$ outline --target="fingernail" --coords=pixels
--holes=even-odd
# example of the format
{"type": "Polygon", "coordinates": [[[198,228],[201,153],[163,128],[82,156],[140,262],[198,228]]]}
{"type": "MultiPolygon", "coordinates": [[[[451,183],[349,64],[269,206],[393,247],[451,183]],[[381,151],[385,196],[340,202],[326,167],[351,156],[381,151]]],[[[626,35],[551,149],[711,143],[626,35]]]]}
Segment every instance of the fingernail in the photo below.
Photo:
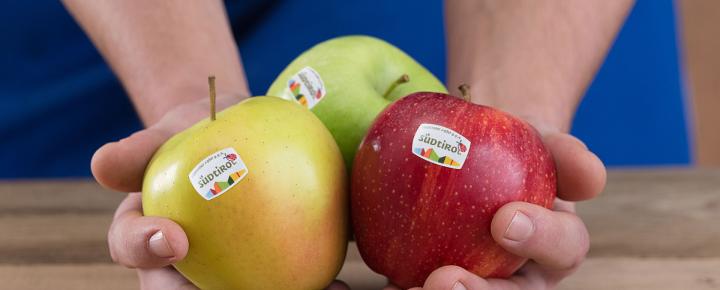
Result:
{"type": "Polygon", "coordinates": [[[150,252],[157,256],[163,258],[167,258],[175,256],[172,249],[169,245],[162,232],[163,231],[158,231],[150,237],[149,242],[149,248],[150,252]]]}
{"type": "Polygon", "coordinates": [[[504,234],[504,238],[513,241],[519,242],[527,240],[532,234],[534,230],[534,225],[528,216],[517,210],[504,234]]]}
{"type": "Polygon", "coordinates": [[[467,290],[467,288],[459,281],[457,281],[453,286],[451,290],[467,290]]]}

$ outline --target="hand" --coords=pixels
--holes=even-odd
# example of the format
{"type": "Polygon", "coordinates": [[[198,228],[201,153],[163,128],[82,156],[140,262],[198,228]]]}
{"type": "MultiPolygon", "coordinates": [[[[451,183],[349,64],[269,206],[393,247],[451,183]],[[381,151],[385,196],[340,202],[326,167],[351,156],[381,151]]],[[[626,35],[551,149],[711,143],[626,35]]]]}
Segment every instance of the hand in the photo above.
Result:
{"type": "MultiPolygon", "coordinates": [[[[437,290],[543,290],[554,289],[561,280],[574,272],[580,265],[584,259],[589,247],[589,238],[587,229],[581,219],[576,215],[573,201],[580,201],[593,198],[601,192],[605,185],[606,171],[601,161],[579,140],[558,130],[548,130],[541,126],[536,126],[542,133],[544,142],[554,156],[558,174],[558,195],[552,211],[539,206],[522,202],[509,203],[498,210],[491,224],[491,232],[496,242],[511,253],[530,259],[518,272],[508,279],[483,279],[457,266],[445,266],[434,271],[427,279],[423,287],[412,289],[437,290]]],[[[383,290],[398,290],[395,286],[389,285],[383,290]]]]}
{"type": "MultiPolygon", "coordinates": [[[[108,234],[108,242],[113,261],[130,268],[137,268],[141,289],[161,290],[166,289],[181,290],[198,289],[171,266],[185,257],[189,246],[187,236],[178,224],[165,218],[143,216],[140,192],[145,169],[154,152],[170,137],[209,115],[209,101],[204,99],[179,106],[165,114],[157,123],[122,140],[106,144],[95,153],[92,162],[92,171],[97,181],[104,186],[117,191],[131,192],[118,208],[108,234]]],[[[218,111],[240,101],[240,96],[218,96],[217,103],[218,111]]],[[[349,289],[342,282],[336,281],[331,284],[328,289],[338,290],[349,289]]]]}

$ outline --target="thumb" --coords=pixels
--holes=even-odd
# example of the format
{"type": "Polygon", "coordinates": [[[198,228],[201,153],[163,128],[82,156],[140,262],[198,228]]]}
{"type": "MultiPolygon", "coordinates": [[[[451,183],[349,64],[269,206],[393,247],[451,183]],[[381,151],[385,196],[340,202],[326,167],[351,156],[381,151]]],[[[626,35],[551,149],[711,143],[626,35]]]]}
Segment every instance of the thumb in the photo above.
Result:
{"type": "Polygon", "coordinates": [[[91,162],[91,170],[96,180],[103,186],[115,190],[123,192],[136,192],[141,190],[142,182],[145,168],[156,150],[168,139],[172,136],[173,132],[166,131],[156,125],[147,129],[141,130],[126,138],[116,142],[107,143],[97,150],[93,156],[91,162]]]}
{"type": "MultiPolygon", "coordinates": [[[[161,145],[174,135],[202,119],[208,117],[209,100],[203,99],[178,106],[164,115],[161,120],[149,127],[119,141],[106,144],[96,151],[91,162],[91,167],[94,177],[101,185],[114,190],[125,192],[135,192],[141,190],[144,171],[153,155],[161,145]]],[[[218,95],[217,100],[217,111],[236,103],[245,97],[238,95],[218,95]]]]}

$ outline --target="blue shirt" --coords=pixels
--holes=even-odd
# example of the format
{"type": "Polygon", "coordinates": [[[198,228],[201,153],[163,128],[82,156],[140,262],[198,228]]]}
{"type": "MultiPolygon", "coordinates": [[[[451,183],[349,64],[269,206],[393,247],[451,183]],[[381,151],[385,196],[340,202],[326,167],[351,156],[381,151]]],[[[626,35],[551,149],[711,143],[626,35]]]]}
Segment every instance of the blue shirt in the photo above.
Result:
{"type": "MultiPolygon", "coordinates": [[[[118,140],[141,128],[141,124],[120,84],[82,31],[57,0],[28,1],[12,0],[5,2],[0,10],[0,168],[0,178],[67,177],[90,176],[89,161],[94,151],[106,142],[118,140]]],[[[572,132],[580,137],[609,165],[688,164],[690,159],[673,5],[671,0],[640,0],[637,4],[581,106],[572,132]]],[[[235,37],[239,44],[251,90],[256,94],[262,94],[280,71],[301,52],[319,42],[337,36],[351,34],[369,34],[385,39],[406,51],[442,79],[445,75],[445,53],[443,29],[442,1],[421,0],[315,1],[288,0],[280,1],[226,1],[235,37]]]]}

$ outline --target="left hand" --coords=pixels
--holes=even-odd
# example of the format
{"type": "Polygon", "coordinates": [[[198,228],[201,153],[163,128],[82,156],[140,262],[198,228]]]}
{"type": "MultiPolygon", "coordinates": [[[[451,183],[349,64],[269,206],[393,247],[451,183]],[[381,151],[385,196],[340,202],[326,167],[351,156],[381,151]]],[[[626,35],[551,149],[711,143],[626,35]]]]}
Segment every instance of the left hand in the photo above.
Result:
{"type": "MultiPolygon", "coordinates": [[[[431,273],[422,286],[410,290],[553,290],[560,281],[574,272],[583,261],[589,248],[589,237],[587,229],[581,219],[576,215],[574,203],[565,200],[579,201],[591,199],[601,192],[605,184],[606,172],[602,163],[581,141],[570,135],[554,130],[548,132],[541,129],[544,142],[554,157],[558,173],[558,196],[552,210],[532,204],[521,202],[512,202],[500,208],[494,217],[491,226],[491,232],[495,241],[506,250],[516,255],[526,258],[530,261],[511,277],[507,279],[484,279],[458,266],[444,266],[431,273]]],[[[383,290],[399,290],[396,286],[389,285],[383,290]]]]}

